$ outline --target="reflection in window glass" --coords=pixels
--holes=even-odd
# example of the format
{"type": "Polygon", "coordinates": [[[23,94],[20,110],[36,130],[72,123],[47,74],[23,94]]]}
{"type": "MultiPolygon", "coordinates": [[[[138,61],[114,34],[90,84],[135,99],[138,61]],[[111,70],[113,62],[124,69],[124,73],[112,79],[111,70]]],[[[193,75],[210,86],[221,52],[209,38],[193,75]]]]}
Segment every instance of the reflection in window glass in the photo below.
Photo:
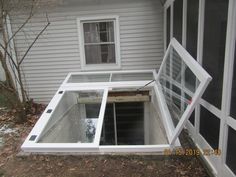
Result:
{"type": "Polygon", "coordinates": [[[197,48],[198,30],[198,14],[199,4],[199,0],[188,0],[187,3],[187,26],[186,43],[186,48],[188,52],[192,55],[192,57],[196,59],[197,57],[197,48]]]}
{"type": "Polygon", "coordinates": [[[218,148],[219,140],[220,121],[220,119],[218,118],[217,117],[202,106],[201,105],[200,118],[200,133],[206,140],[213,149],[217,149],[218,148]]]}
{"type": "Polygon", "coordinates": [[[205,92],[203,98],[210,103],[219,108],[221,108],[222,93],[223,81],[223,76],[224,60],[225,50],[226,30],[227,26],[228,4],[228,0],[205,0],[205,13],[204,30],[203,53],[203,66],[206,70],[213,78],[205,92]]]}
{"type": "Polygon", "coordinates": [[[167,18],[166,23],[167,21],[166,26],[166,50],[168,46],[170,41],[170,6],[167,10],[167,18]]]}
{"type": "Polygon", "coordinates": [[[173,18],[174,16],[173,27],[173,37],[174,37],[180,42],[178,43],[182,43],[182,23],[183,15],[182,17],[183,11],[183,0],[175,0],[174,3],[174,14],[173,18]]]}
{"type": "Polygon", "coordinates": [[[236,131],[230,127],[229,126],[228,133],[228,139],[227,148],[226,163],[231,170],[236,174],[236,150],[235,152],[236,148],[236,131]]]}
{"type": "Polygon", "coordinates": [[[234,61],[234,65],[233,80],[232,84],[231,99],[231,105],[230,114],[235,120],[236,118],[236,108],[235,110],[236,106],[236,90],[235,92],[236,88],[236,43],[235,45],[235,50],[234,61]]]}

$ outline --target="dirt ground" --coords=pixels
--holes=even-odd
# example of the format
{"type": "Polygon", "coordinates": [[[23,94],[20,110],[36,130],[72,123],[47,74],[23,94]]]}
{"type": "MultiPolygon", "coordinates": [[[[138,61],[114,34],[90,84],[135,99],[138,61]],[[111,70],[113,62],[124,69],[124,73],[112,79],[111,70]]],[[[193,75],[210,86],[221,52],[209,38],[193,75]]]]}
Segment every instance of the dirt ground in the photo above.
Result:
{"type": "MultiPolygon", "coordinates": [[[[0,131],[0,177],[52,177],[56,176],[63,177],[109,177],[121,177],[125,176],[130,177],[170,177],[205,177],[209,176],[199,160],[197,156],[173,155],[169,156],[165,155],[90,155],[84,156],[80,155],[76,156],[64,156],[42,155],[19,156],[20,147],[26,137],[32,128],[39,116],[40,115],[29,115],[29,122],[22,124],[13,124],[14,114],[3,111],[0,110],[0,130],[4,126],[8,128],[4,133],[0,131]]],[[[185,147],[190,147],[189,143],[184,140],[183,143],[185,147]]]]}

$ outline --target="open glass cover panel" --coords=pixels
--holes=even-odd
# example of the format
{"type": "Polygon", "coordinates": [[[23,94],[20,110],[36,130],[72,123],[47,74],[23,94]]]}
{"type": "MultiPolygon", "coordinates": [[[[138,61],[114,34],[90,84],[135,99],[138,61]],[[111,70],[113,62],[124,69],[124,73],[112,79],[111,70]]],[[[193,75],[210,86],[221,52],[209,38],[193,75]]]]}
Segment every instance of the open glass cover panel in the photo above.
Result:
{"type": "Polygon", "coordinates": [[[103,90],[98,91],[66,91],[62,97],[59,103],[52,114],[38,141],[40,143],[94,143],[95,135],[97,129],[97,125],[101,107],[102,100],[104,92],[103,90]]]}
{"type": "Polygon", "coordinates": [[[169,140],[171,144],[175,141],[180,133],[195,107],[197,103],[200,99],[206,88],[212,78],[191,56],[177,41],[173,38],[170,43],[168,48],[165,54],[163,62],[161,67],[158,73],[158,76],[156,81],[158,89],[161,107],[164,118],[165,117],[169,120],[171,119],[174,126],[170,128],[170,136],[169,140]]]}
{"type": "Polygon", "coordinates": [[[202,68],[175,39],[172,39],[166,52],[162,64],[158,73],[154,70],[136,71],[123,71],[76,73],[70,73],[66,78],[29,135],[22,146],[22,150],[30,152],[163,152],[164,149],[180,146],[178,136],[199,100],[211,79],[211,78],[202,68]]]}

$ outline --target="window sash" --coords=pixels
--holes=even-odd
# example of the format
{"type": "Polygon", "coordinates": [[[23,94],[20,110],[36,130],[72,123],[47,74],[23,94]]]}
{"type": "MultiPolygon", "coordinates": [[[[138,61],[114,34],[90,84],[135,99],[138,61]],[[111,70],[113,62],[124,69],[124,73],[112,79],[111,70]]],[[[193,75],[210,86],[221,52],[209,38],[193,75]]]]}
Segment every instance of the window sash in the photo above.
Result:
{"type": "MultiPolygon", "coordinates": [[[[93,31],[97,33],[96,35],[100,36],[99,37],[100,42],[86,42],[85,38],[86,34],[85,36],[86,33],[84,27],[85,24],[101,23],[103,22],[108,23],[112,22],[112,24],[113,32],[111,32],[111,36],[113,33],[113,37],[111,37],[111,40],[113,39],[114,41],[108,41],[106,42],[111,42],[115,43],[116,41],[116,36],[115,32],[116,34],[115,25],[115,20],[105,20],[101,21],[94,21],[82,22],[82,24],[83,38],[84,44],[97,43],[95,44],[100,43],[107,43],[105,42],[101,42],[101,38],[100,34],[103,32],[107,32],[110,36],[110,32],[109,28],[105,31],[98,31],[100,30],[93,31]]],[[[89,31],[88,33],[90,33],[89,31]]]]}

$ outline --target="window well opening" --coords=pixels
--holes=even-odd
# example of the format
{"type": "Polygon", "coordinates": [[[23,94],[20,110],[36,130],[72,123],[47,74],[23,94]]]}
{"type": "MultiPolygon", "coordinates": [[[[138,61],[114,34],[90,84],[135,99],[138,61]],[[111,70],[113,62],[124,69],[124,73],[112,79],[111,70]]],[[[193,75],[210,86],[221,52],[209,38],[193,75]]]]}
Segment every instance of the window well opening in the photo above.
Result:
{"type": "Polygon", "coordinates": [[[144,103],[142,102],[126,102],[124,103],[110,103],[106,105],[106,109],[103,126],[101,139],[100,140],[100,144],[103,145],[143,145],[144,143],[144,103]]]}
{"type": "Polygon", "coordinates": [[[108,97],[108,102],[106,105],[105,113],[100,141],[100,145],[142,145],[163,144],[168,143],[165,133],[164,128],[160,119],[158,111],[154,102],[152,102],[153,92],[148,90],[149,91],[129,91],[109,92],[108,97]]]}

